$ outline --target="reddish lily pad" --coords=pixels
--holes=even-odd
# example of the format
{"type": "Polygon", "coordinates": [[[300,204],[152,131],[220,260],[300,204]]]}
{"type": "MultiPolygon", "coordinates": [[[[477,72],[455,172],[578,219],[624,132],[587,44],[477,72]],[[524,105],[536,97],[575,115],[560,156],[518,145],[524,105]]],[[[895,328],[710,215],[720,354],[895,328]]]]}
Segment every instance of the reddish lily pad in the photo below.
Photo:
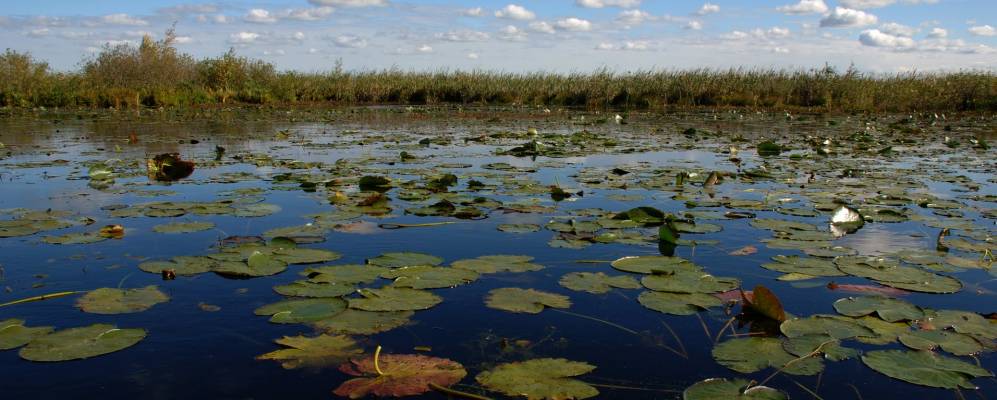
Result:
{"type": "Polygon", "coordinates": [[[333,393],[340,396],[356,399],[371,395],[382,397],[398,397],[419,395],[430,390],[429,383],[445,387],[457,383],[468,374],[462,365],[452,360],[414,354],[400,354],[396,355],[381,355],[377,362],[382,373],[378,373],[373,356],[340,365],[340,370],[346,374],[359,377],[344,382],[333,393]]]}

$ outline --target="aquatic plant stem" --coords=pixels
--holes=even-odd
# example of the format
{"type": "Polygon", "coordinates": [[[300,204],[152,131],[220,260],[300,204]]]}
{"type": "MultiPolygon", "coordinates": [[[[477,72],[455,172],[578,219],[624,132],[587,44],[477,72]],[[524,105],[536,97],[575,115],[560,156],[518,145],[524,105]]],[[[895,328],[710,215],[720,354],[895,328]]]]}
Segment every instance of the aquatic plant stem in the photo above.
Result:
{"type": "Polygon", "coordinates": [[[551,308],[548,310],[560,313],[575,316],[581,318],[587,319],[605,324],[635,335],[641,335],[635,331],[615,323],[593,317],[562,310],[551,308]]]}
{"type": "Polygon", "coordinates": [[[492,400],[491,398],[470,393],[460,391],[442,386],[432,382],[428,383],[428,387],[434,390],[447,395],[453,397],[476,400],[492,400]]]}
{"type": "Polygon", "coordinates": [[[380,369],[379,364],[379,356],[382,348],[379,344],[375,351],[373,358],[374,367],[379,376],[383,376],[386,374],[380,369]]]}
{"type": "Polygon", "coordinates": [[[816,399],[819,400],[824,400],[823,398],[813,391],[804,385],[794,380],[792,380],[792,382],[812,396],[816,399]]]}
{"type": "Polygon", "coordinates": [[[0,304],[0,307],[2,307],[24,303],[44,300],[63,297],[81,293],[85,293],[85,291],[66,291],[31,297],[0,304]]]}
{"type": "Polygon", "coordinates": [[[459,222],[447,221],[445,222],[424,223],[418,224],[408,224],[388,223],[384,223],[378,224],[378,227],[382,229],[386,229],[390,230],[406,228],[429,227],[441,226],[445,225],[456,224],[459,222]]]}
{"type": "Polygon", "coordinates": [[[829,340],[821,343],[816,349],[809,353],[805,355],[795,359],[789,361],[781,367],[755,386],[762,386],[786,369],[797,362],[807,359],[821,353],[822,348],[827,345],[836,341],[837,340],[829,340]]]}

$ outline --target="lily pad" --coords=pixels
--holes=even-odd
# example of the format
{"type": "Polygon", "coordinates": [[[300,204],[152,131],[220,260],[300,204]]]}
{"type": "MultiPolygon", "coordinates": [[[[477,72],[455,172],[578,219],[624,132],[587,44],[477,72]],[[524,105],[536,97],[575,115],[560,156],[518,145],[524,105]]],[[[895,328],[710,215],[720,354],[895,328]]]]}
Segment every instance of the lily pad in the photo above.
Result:
{"type": "Polygon", "coordinates": [[[273,360],[281,363],[283,369],[310,368],[319,368],[334,365],[338,365],[352,357],[363,353],[354,340],[346,336],[331,336],[323,334],[312,338],[302,336],[290,337],[286,336],[274,342],[287,348],[278,350],[258,356],[257,360],[273,360]]]}
{"type": "Polygon", "coordinates": [[[383,278],[394,279],[393,287],[420,289],[429,289],[453,287],[472,282],[478,279],[478,273],[469,270],[453,268],[428,266],[419,266],[405,267],[393,269],[386,272],[381,275],[383,278]]]}
{"type": "Polygon", "coordinates": [[[722,365],[735,371],[743,373],[753,373],[769,367],[780,369],[787,374],[798,375],[815,375],[824,368],[819,358],[807,358],[799,359],[785,350],[780,339],[763,337],[733,339],[720,343],[713,348],[712,353],[715,360],[722,365]]]}
{"type": "Polygon", "coordinates": [[[442,302],[442,298],[434,294],[427,291],[407,288],[400,288],[386,287],[379,289],[361,289],[357,292],[362,295],[362,298],[353,298],[349,299],[349,308],[368,311],[395,311],[418,310],[428,309],[442,302]]]}
{"type": "Polygon", "coordinates": [[[801,274],[813,277],[826,277],[845,276],[846,274],[840,271],[832,261],[817,258],[793,256],[776,255],[772,259],[776,262],[763,264],[762,267],[773,271],[789,274],[801,274]]]}
{"type": "Polygon", "coordinates": [[[736,379],[730,380],[718,378],[710,378],[696,383],[687,388],[683,392],[683,400],[789,400],[787,395],[775,389],[764,386],[750,386],[752,382],[742,379],[736,379]]]}
{"type": "Polygon", "coordinates": [[[107,236],[103,236],[94,232],[83,232],[81,233],[74,233],[58,236],[47,236],[43,238],[43,241],[50,244],[66,245],[83,244],[90,244],[100,242],[110,238],[107,236]]]}
{"type": "Polygon", "coordinates": [[[208,222],[178,222],[174,223],[157,225],[152,228],[154,232],[161,233],[170,234],[191,233],[209,230],[215,227],[214,223],[208,222]]]}
{"type": "Polygon", "coordinates": [[[980,342],[968,335],[955,332],[919,330],[903,334],[899,336],[899,341],[908,347],[917,350],[933,350],[940,347],[941,349],[954,355],[958,355],[963,356],[976,354],[982,351],[983,347],[980,342]]]}
{"type": "Polygon", "coordinates": [[[414,312],[410,311],[380,312],[348,309],[331,317],[312,322],[312,326],[329,333],[345,334],[370,335],[391,330],[409,323],[414,312]]]}
{"type": "Polygon", "coordinates": [[[501,224],[496,228],[500,231],[510,233],[527,233],[538,232],[543,228],[539,225],[535,224],[501,224]]]}
{"type": "Polygon", "coordinates": [[[388,268],[371,265],[363,265],[354,264],[350,265],[338,265],[317,267],[305,269],[301,274],[308,277],[309,281],[320,283],[353,284],[370,283],[378,279],[380,275],[388,271],[388,268]]]}
{"type": "Polygon", "coordinates": [[[389,252],[367,260],[367,264],[390,268],[397,268],[410,266],[429,265],[438,265],[444,262],[442,258],[427,254],[410,252],[389,252]]]}
{"type": "Polygon", "coordinates": [[[334,391],[336,395],[355,399],[371,395],[382,397],[399,397],[419,395],[430,390],[429,383],[445,387],[455,384],[466,376],[466,371],[461,364],[447,359],[411,354],[392,355],[380,355],[376,365],[373,356],[341,365],[340,370],[346,374],[359,377],[345,382],[334,391]]]}
{"type": "Polygon", "coordinates": [[[712,295],[700,293],[674,293],[650,291],[643,291],[638,298],[639,303],[648,308],[657,311],[668,314],[679,315],[692,315],[709,308],[722,306],[724,301],[712,295]]]}
{"type": "Polygon", "coordinates": [[[26,327],[23,320],[15,319],[0,320],[0,350],[8,350],[23,346],[34,339],[48,334],[52,332],[53,328],[48,326],[36,327],[26,327]]]}
{"type": "Polygon", "coordinates": [[[836,311],[843,315],[854,317],[869,315],[874,313],[887,322],[894,322],[906,320],[917,320],[924,316],[923,312],[920,308],[902,300],[891,298],[875,296],[870,296],[866,297],[855,297],[840,299],[836,301],[833,305],[836,311]]]}
{"type": "Polygon", "coordinates": [[[284,296],[321,298],[322,297],[340,297],[352,293],[357,289],[351,284],[327,283],[321,283],[304,280],[300,281],[295,281],[285,285],[274,286],[274,291],[284,296]]]}
{"type": "Polygon", "coordinates": [[[952,277],[935,274],[930,272],[915,268],[900,266],[898,262],[885,258],[858,256],[844,256],[835,259],[835,263],[841,271],[850,275],[868,278],[876,281],[884,285],[906,290],[931,293],[955,293],[962,289],[962,284],[959,280],[952,277]]]}
{"type": "Polygon", "coordinates": [[[314,299],[298,299],[286,300],[264,306],[256,309],[254,313],[262,316],[267,315],[271,316],[270,322],[281,324],[304,323],[317,321],[334,316],[342,312],[347,308],[347,304],[345,300],[338,298],[316,298],[314,299]]]}
{"type": "Polygon", "coordinates": [[[201,256],[181,256],[173,258],[171,261],[150,261],[139,264],[138,268],[143,271],[158,274],[162,273],[165,270],[172,270],[177,275],[195,275],[211,271],[219,262],[210,258],[201,256]]]}
{"type": "Polygon", "coordinates": [[[874,332],[870,329],[861,325],[850,318],[841,317],[832,315],[814,315],[804,318],[799,318],[789,319],[783,322],[780,326],[781,332],[790,338],[813,334],[825,334],[836,339],[844,339],[863,336],[873,336],[874,332]]]}
{"type": "Polygon", "coordinates": [[[645,287],[655,291],[659,291],[677,293],[714,293],[732,290],[740,286],[740,282],[737,278],[717,277],[713,276],[700,271],[677,271],[673,273],[657,273],[643,277],[640,283],[645,287]]]}
{"type": "Polygon", "coordinates": [[[802,357],[814,354],[821,354],[827,359],[833,361],[839,361],[855,357],[860,354],[857,350],[841,346],[840,341],[825,334],[811,334],[787,339],[783,343],[784,349],[791,354],[798,357],[802,357]]]}
{"type": "Polygon", "coordinates": [[[893,378],[919,385],[952,389],[964,388],[971,389],[977,388],[969,380],[974,378],[994,376],[991,372],[972,364],[956,359],[929,352],[921,351],[881,350],[869,352],[862,356],[862,361],[873,370],[893,378]]]}
{"type": "Polygon", "coordinates": [[[533,257],[517,255],[488,255],[470,259],[457,260],[451,263],[451,268],[464,269],[474,271],[480,274],[485,274],[507,272],[513,273],[538,271],[544,268],[542,265],[532,263],[533,257]]]}
{"type": "Polygon", "coordinates": [[[85,312],[97,314],[117,314],[132,313],[144,311],[157,304],[169,301],[169,297],[154,285],[142,288],[132,289],[101,288],[88,292],[77,300],[76,306],[85,312]]]}
{"type": "Polygon", "coordinates": [[[638,256],[636,257],[624,257],[614,261],[611,263],[612,267],[618,270],[629,272],[645,274],[662,273],[675,273],[679,271],[698,271],[702,269],[689,261],[679,257],[659,256],[638,256]]]}
{"type": "Polygon", "coordinates": [[[488,389],[500,392],[509,396],[524,396],[530,399],[548,399],[552,400],[573,399],[583,399],[593,397],[599,394],[597,389],[582,381],[571,378],[591,372],[596,367],[586,363],[558,358],[542,358],[520,362],[500,364],[491,370],[483,372],[477,376],[476,380],[488,389]]]}
{"type": "Polygon", "coordinates": [[[136,344],[146,337],[146,331],[142,329],[122,329],[106,324],[96,324],[89,326],[60,330],[33,340],[20,350],[19,355],[23,359],[40,362],[55,362],[90,358],[122,350],[136,344]]]}
{"type": "Polygon", "coordinates": [[[641,287],[640,283],[632,277],[623,275],[615,276],[610,276],[600,272],[596,273],[584,272],[574,272],[563,275],[559,281],[560,285],[572,290],[598,294],[609,292],[612,288],[633,289],[637,289],[641,287]]]}
{"type": "Polygon", "coordinates": [[[569,308],[571,304],[570,299],[566,296],[531,289],[511,288],[500,288],[491,290],[486,298],[486,305],[491,308],[508,311],[516,313],[527,313],[536,314],[541,312],[545,307],[560,308],[569,308]]]}

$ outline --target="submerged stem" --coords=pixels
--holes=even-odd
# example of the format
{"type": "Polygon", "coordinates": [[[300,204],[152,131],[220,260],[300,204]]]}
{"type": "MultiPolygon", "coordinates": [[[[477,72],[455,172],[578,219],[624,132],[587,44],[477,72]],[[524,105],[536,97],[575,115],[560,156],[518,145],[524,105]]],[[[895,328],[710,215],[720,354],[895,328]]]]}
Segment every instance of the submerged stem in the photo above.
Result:
{"type": "Polygon", "coordinates": [[[635,335],[640,335],[640,333],[630,329],[618,324],[597,318],[589,316],[562,310],[550,308],[549,310],[565,314],[587,319],[605,324],[635,335]]]}
{"type": "Polygon", "coordinates": [[[8,306],[18,304],[24,303],[44,300],[63,297],[72,295],[80,293],[84,293],[84,291],[66,291],[31,297],[0,304],[0,307],[8,306]]]}
{"type": "Polygon", "coordinates": [[[428,387],[434,390],[452,397],[462,398],[474,400],[492,400],[491,398],[479,395],[466,392],[460,391],[442,386],[432,382],[428,383],[428,387]]]}

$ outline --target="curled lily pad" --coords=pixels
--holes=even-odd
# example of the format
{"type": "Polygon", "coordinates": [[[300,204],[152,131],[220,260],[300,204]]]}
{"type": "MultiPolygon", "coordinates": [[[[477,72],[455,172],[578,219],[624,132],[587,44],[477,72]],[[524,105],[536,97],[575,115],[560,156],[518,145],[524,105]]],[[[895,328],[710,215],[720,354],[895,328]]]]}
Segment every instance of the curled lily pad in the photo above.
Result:
{"type": "Polygon", "coordinates": [[[527,313],[536,314],[541,312],[545,307],[560,308],[569,308],[571,304],[570,299],[566,296],[531,289],[511,288],[499,288],[490,291],[486,299],[486,305],[491,308],[503,310],[518,313],[527,313]]]}
{"type": "Polygon", "coordinates": [[[785,350],[782,345],[782,341],[775,338],[757,337],[733,339],[723,342],[715,346],[712,352],[714,359],[722,365],[735,371],[743,373],[753,373],[769,367],[780,369],[786,373],[794,375],[815,375],[824,368],[819,358],[807,358],[799,359],[785,350]]]}
{"type": "Polygon", "coordinates": [[[511,396],[524,396],[530,399],[548,399],[552,400],[571,399],[583,399],[593,397],[599,394],[597,389],[581,381],[571,378],[591,372],[595,367],[587,363],[557,358],[542,358],[518,362],[501,364],[489,371],[482,372],[475,379],[487,388],[511,396]]]}
{"type": "Polygon", "coordinates": [[[782,322],[786,320],[786,315],[783,305],[777,296],[769,289],[762,285],[756,285],[749,299],[745,292],[740,292],[744,307],[773,320],[782,322]]]}
{"type": "Polygon", "coordinates": [[[977,388],[969,380],[974,378],[994,376],[992,373],[978,366],[956,359],[924,351],[880,350],[869,352],[862,356],[862,361],[873,370],[893,378],[919,385],[953,389],[963,388],[970,389],[977,388]]]}
{"type": "Polygon", "coordinates": [[[674,293],[650,291],[643,291],[638,298],[639,303],[648,308],[657,311],[668,314],[679,315],[692,315],[711,307],[723,306],[723,301],[712,295],[700,293],[674,293]]]}
{"type": "Polygon", "coordinates": [[[378,312],[351,309],[347,309],[341,313],[311,323],[315,327],[328,333],[345,334],[370,335],[391,330],[409,323],[411,317],[414,313],[410,311],[378,312]]]}
{"type": "Polygon", "coordinates": [[[714,293],[732,290],[740,286],[740,281],[735,278],[717,277],[698,271],[677,271],[673,273],[657,273],[643,277],[640,282],[644,287],[656,291],[679,293],[714,293]]]}
{"type": "Polygon", "coordinates": [[[874,313],[884,320],[890,322],[895,322],[905,320],[916,320],[922,318],[924,314],[920,308],[902,300],[892,298],[876,296],[869,296],[865,297],[853,297],[836,300],[833,305],[836,311],[843,315],[854,317],[869,315],[874,313]]]}
{"type": "Polygon", "coordinates": [[[0,320],[0,350],[8,350],[23,346],[34,339],[48,334],[52,332],[53,328],[48,326],[36,327],[26,327],[23,320],[15,319],[0,320]]]}
{"type": "Polygon", "coordinates": [[[178,222],[174,223],[157,225],[152,228],[154,232],[169,234],[190,233],[203,231],[211,229],[216,226],[210,222],[178,222]]]}
{"type": "Polygon", "coordinates": [[[444,262],[442,258],[427,254],[410,252],[389,252],[367,260],[367,264],[390,268],[397,268],[410,266],[429,265],[438,265],[444,262]]]}
{"type": "Polygon", "coordinates": [[[120,329],[112,325],[104,324],[96,324],[91,326],[65,329],[34,339],[19,351],[19,357],[30,361],[47,362],[64,361],[89,358],[114,352],[133,346],[146,337],[146,331],[142,329],[120,329]]]}
{"type": "Polygon", "coordinates": [[[454,261],[450,266],[454,268],[470,270],[482,274],[506,272],[511,272],[515,273],[522,272],[538,271],[544,268],[542,265],[532,263],[533,257],[517,255],[487,255],[471,259],[466,259],[454,261]]]}
{"type": "Polygon", "coordinates": [[[427,291],[407,288],[400,288],[387,287],[379,289],[361,289],[357,291],[363,298],[353,298],[349,299],[349,308],[368,311],[395,311],[418,310],[428,309],[442,302],[442,298],[434,294],[427,291]]]}
{"type": "Polygon", "coordinates": [[[296,281],[285,285],[274,286],[274,291],[282,295],[297,297],[340,297],[352,293],[357,289],[351,284],[327,283],[321,283],[304,280],[300,281],[296,281]]]}
{"type": "Polygon", "coordinates": [[[680,257],[658,256],[640,256],[636,257],[624,257],[614,261],[611,263],[612,267],[618,270],[629,272],[646,274],[661,273],[674,273],[680,271],[697,271],[701,269],[691,262],[680,257]]]}
{"type": "Polygon", "coordinates": [[[381,275],[383,278],[394,279],[393,287],[420,289],[428,289],[452,287],[472,282],[478,279],[478,273],[468,270],[453,268],[426,266],[415,266],[411,267],[405,267],[389,270],[381,275]]]}
{"type": "Polygon", "coordinates": [[[346,374],[359,377],[345,382],[335,390],[334,394],[355,399],[371,395],[382,397],[398,397],[419,395],[430,390],[429,383],[446,387],[458,382],[466,376],[466,371],[461,364],[451,360],[414,354],[381,355],[375,362],[374,357],[362,358],[340,366],[340,370],[346,374]]]}
{"type": "Polygon", "coordinates": [[[750,381],[742,379],[736,379],[730,380],[718,378],[710,378],[696,383],[687,388],[683,392],[683,400],[789,400],[787,395],[775,389],[764,386],[752,386],[750,381]]]}
{"type": "Polygon", "coordinates": [[[121,314],[145,311],[155,305],[169,300],[168,296],[153,285],[142,288],[132,289],[100,288],[89,292],[78,299],[76,306],[85,312],[97,314],[121,314]]]}
{"type": "Polygon", "coordinates": [[[349,358],[363,353],[354,340],[346,336],[331,336],[323,334],[312,338],[302,336],[290,337],[286,336],[274,342],[287,348],[278,350],[258,356],[257,360],[272,360],[280,362],[284,369],[309,368],[317,368],[341,364],[349,358]]]}
{"type": "Polygon", "coordinates": [[[940,347],[943,350],[955,355],[971,355],[981,352],[983,348],[979,341],[968,335],[955,332],[919,330],[903,334],[899,336],[899,341],[908,347],[917,350],[933,350],[940,347]]]}
{"type": "Polygon", "coordinates": [[[630,276],[610,276],[600,272],[596,273],[584,272],[574,272],[563,275],[559,281],[560,285],[572,290],[581,291],[598,294],[602,293],[606,293],[613,288],[636,289],[641,287],[640,283],[630,276]]]}
{"type": "Polygon", "coordinates": [[[264,306],[256,309],[253,313],[263,316],[267,315],[271,316],[270,322],[282,324],[313,322],[334,316],[342,312],[347,308],[347,302],[339,298],[315,298],[313,299],[300,299],[286,300],[264,306]]]}
{"type": "Polygon", "coordinates": [[[371,265],[332,265],[305,269],[301,274],[308,277],[309,281],[321,283],[353,284],[368,283],[373,282],[378,279],[380,275],[388,271],[388,268],[371,265]]]}

